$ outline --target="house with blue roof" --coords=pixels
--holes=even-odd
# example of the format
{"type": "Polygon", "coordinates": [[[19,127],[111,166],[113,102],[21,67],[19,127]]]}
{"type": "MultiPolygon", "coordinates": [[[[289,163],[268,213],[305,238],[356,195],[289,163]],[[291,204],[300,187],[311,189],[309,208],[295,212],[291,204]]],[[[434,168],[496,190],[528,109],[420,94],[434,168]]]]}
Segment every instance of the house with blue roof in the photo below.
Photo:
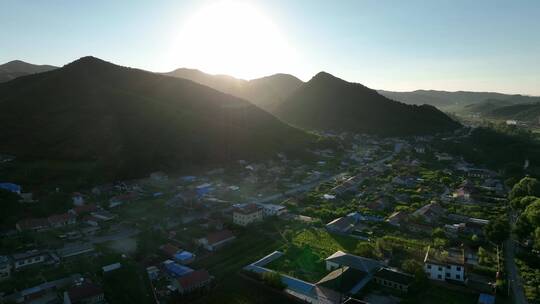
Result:
{"type": "Polygon", "coordinates": [[[167,260],[163,263],[166,271],[169,275],[175,278],[181,277],[190,273],[194,271],[194,270],[186,266],[181,265],[171,260],[167,260]]]}
{"type": "Polygon", "coordinates": [[[186,265],[192,263],[195,259],[195,254],[192,253],[184,250],[173,255],[175,261],[184,265],[186,265]]]}
{"type": "Polygon", "coordinates": [[[13,183],[3,182],[4,183],[0,183],[0,189],[1,189],[15,193],[19,194],[20,196],[22,188],[18,185],[13,183]]]}

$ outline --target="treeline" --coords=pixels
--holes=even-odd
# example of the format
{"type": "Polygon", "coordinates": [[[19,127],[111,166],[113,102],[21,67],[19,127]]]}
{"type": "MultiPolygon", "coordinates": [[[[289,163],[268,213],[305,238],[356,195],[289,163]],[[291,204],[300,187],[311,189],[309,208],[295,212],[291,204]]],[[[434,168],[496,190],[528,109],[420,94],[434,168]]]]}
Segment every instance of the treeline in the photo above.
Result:
{"type": "Polygon", "coordinates": [[[507,179],[507,185],[511,186],[518,182],[521,177],[527,174],[534,176],[540,175],[540,145],[534,134],[527,130],[514,126],[509,126],[505,124],[490,124],[472,130],[470,136],[463,138],[458,141],[450,142],[441,140],[437,144],[444,150],[456,155],[462,155],[466,161],[477,164],[481,164],[495,170],[502,171],[507,179]],[[529,166],[524,168],[526,159],[529,161],[529,166]]]}

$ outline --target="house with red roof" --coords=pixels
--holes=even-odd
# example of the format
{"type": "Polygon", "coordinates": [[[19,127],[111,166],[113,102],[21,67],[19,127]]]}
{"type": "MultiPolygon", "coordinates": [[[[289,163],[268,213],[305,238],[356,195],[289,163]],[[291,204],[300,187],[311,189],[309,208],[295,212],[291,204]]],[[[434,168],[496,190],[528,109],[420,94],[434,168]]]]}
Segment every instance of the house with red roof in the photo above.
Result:
{"type": "Polygon", "coordinates": [[[72,214],[68,213],[64,213],[62,214],[58,214],[52,215],[47,218],[47,220],[50,226],[54,228],[60,228],[69,225],[75,224],[76,222],[76,217],[72,214]]]}
{"type": "Polygon", "coordinates": [[[96,205],[94,204],[84,204],[86,205],[78,206],[77,206],[70,210],[69,212],[77,216],[82,216],[80,215],[86,214],[97,211],[98,209],[96,205]]]}
{"type": "Polygon", "coordinates": [[[208,234],[207,236],[198,240],[198,243],[206,249],[210,251],[214,251],[232,241],[236,238],[233,233],[229,230],[223,230],[208,234]]]}
{"type": "Polygon", "coordinates": [[[189,293],[199,290],[203,288],[207,288],[210,285],[212,278],[206,270],[196,270],[184,276],[178,278],[174,280],[173,285],[179,293],[183,295],[189,293]]]}
{"type": "Polygon", "coordinates": [[[170,258],[171,257],[175,257],[173,256],[181,250],[177,247],[169,243],[166,244],[161,246],[160,249],[163,253],[165,255],[170,258]]]}
{"type": "Polygon", "coordinates": [[[89,282],[85,282],[74,286],[68,289],[64,294],[64,304],[97,304],[106,303],[104,294],[103,289],[99,286],[93,283],[89,282]]]}

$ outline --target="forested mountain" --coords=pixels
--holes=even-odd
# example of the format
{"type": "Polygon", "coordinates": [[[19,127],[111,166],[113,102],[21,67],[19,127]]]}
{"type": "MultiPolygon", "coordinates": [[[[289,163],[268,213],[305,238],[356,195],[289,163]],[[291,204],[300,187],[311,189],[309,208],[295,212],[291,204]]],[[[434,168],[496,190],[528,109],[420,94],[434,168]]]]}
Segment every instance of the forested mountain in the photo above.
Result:
{"type": "Polygon", "coordinates": [[[431,90],[419,90],[408,92],[399,92],[380,90],[378,92],[388,98],[409,104],[429,104],[443,109],[451,107],[461,107],[472,104],[479,103],[489,99],[494,100],[507,100],[513,104],[522,103],[529,103],[537,101],[540,101],[540,97],[536,97],[521,95],[514,95],[490,92],[478,92],[458,91],[454,92],[431,90]]]}
{"type": "Polygon", "coordinates": [[[285,124],[266,112],[246,101],[201,85],[191,81],[119,66],[91,57],[84,57],[61,68],[52,71],[31,75],[0,84],[0,129],[0,153],[12,154],[24,159],[42,159],[95,161],[105,168],[107,173],[120,177],[136,176],[165,167],[169,169],[200,164],[209,164],[238,159],[250,159],[272,155],[279,151],[296,151],[304,147],[312,138],[305,133],[285,124]]]}
{"type": "Polygon", "coordinates": [[[47,65],[36,65],[28,63],[18,60],[14,60],[1,65],[0,66],[0,82],[4,82],[23,76],[38,73],[49,71],[57,68],[58,67],[47,65]]]}
{"type": "Polygon", "coordinates": [[[528,122],[535,122],[535,123],[540,121],[540,103],[533,103],[531,104],[523,104],[511,105],[497,108],[490,111],[486,113],[486,116],[499,119],[508,119],[521,121],[528,122]]]}
{"type": "Polygon", "coordinates": [[[181,68],[165,74],[167,75],[187,79],[210,87],[223,92],[245,99],[262,108],[271,112],[282,102],[304,83],[300,79],[288,74],[276,74],[269,76],[248,81],[225,75],[212,75],[204,73],[198,70],[181,68]]]}
{"type": "Polygon", "coordinates": [[[441,131],[448,131],[459,127],[459,124],[434,107],[427,105],[418,106],[414,105],[408,105],[388,99],[375,91],[360,84],[347,82],[324,72],[319,73],[293,93],[288,99],[277,108],[275,114],[283,120],[299,127],[310,129],[363,132],[384,135],[397,135],[430,134],[441,131]]]}

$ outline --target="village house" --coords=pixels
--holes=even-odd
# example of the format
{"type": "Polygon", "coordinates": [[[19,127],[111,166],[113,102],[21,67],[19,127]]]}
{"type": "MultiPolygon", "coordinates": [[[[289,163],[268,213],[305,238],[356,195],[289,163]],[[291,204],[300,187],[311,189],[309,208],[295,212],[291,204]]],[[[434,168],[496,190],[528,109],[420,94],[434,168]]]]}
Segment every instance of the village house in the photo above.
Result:
{"type": "Polygon", "coordinates": [[[76,222],[76,217],[73,215],[69,213],[65,213],[61,214],[58,214],[52,215],[47,218],[48,224],[49,222],[50,227],[55,228],[59,228],[75,224],[76,222]]]}
{"type": "Polygon", "coordinates": [[[326,228],[329,232],[336,233],[345,234],[351,232],[355,227],[356,223],[354,219],[350,217],[340,217],[326,224],[326,228]]]}
{"type": "Polygon", "coordinates": [[[341,251],[338,251],[325,259],[326,267],[327,270],[332,272],[318,282],[316,286],[322,286],[327,287],[336,291],[354,294],[358,292],[371,280],[373,276],[381,267],[381,263],[375,260],[346,253],[341,251]]]}
{"type": "Polygon", "coordinates": [[[84,204],[86,205],[78,206],[77,206],[69,210],[69,214],[70,213],[76,216],[80,216],[85,214],[89,214],[90,213],[98,210],[97,206],[94,204],[84,204]]]}
{"type": "Polygon", "coordinates": [[[66,259],[71,257],[80,256],[86,254],[91,253],[95,251],[95,246],[91,243],[70,243],[72,244],[67,244],[63,247],[59,249],[55,250],[58,257],[62,259],[66,259]]]}
{"type": "Polygon", "coordinates": [[[150,266],[146,268],[147,273],[148,277],[151,281],[153,281],[159,278],[159,276],[160,272],[158,267],[154,266],[150,266]]]}
{"type": "Polygon", "coordinates": [[[81,206],[85,204],[85,200],[82,194],[78,192],[74,192],[72,196],[72,201],[74,206],[81,206]]]}
{"type": "Polygon", "coordinates": [[[429,279],[441,281],[450,280],[458,281],[462,282],[465,281],[465,261],[464,254],[462,249],[450,249],[447,251],[438,251],[430,247],[428,247],[424,260],[424,269],[429,279]]]}
{"type": "Polygon", "coordinates": [[[285,206],[273,204],[259,204],[259,206],[263,208],[263,213],[265,217],[272,216],[279,216],[287,212],[287,210],[285,206]]]}
{"type": "Polygon", "coordinates": [[[174,260],[179,263],[183,265],[187,265],[195,261],[195,254],[185,250],[178,252],[177,253],[173,255],[174,260]]]}
{"type": "Polygon", "coordinates": [[[110,221],[116,218],[116,214],[114,214],[105,210],[96,210],[98,211],[91,212],[91,217],[92,215],[95,219],[96,218],[101,221],[110,221]]]}
{"type": "Polygon", "coordinates": [[[439,221],[439,219],[445,216],[445,211],[443,207],[439,204],[435,202],[426,205],[422,207],[415,211],[412,215],[415,217],[421,218],[424,220],[429,223],[435,223],[439,221]]]}
{"type": "Polygon", "coordinates": [[[208,234],[206,237],[200,239],[199,238],[197,242],[209,251],[214,251],[234,240],[236,238],[231,231],[227,230],[223,230],[208,234]]]}
{"type": "Polygon", "coordinates": [[[176,246],[172,244],[168,243],[167,244],[160,246],[160,249],[167,258],[173,258],[176,253],[180,252],[180,249],[176,246]]]}
{"type": "Polygon", "coordinates": [[[435,153],[435,157],[436,157],[438,161],[449,161],[453,160],[453,157],[446,153],[435,153]]]}
{"type": "Polygon", "coordinates": [[[258,206],[254,204],[249,204],[242,207],[235,208],[233,212],[233,220],[234,224],[239,225],[244,227],[256,222],[262,221],[263,217],[263,209],[258,206]]]}
{"type": "Polygon", "coordinates": [[[64,292],[64,304],[101,304],[106,302],[103,290],[100,286],[90,282],[84,282],[73,286],[64,292]]]}
{"type": "Polygon", "coordinates": [[[194,271],[194,270],[186,266],[182,265],[179,264],[171,260],[167,260],[162,263],[166,272],[170,277],[175,278],[181,277],[186,275],[194,271]]]}
{"type": "Polygon", "coordinates": [[[426,150],[425,146],[421,145],[417,145],[419,146],[415,146],[414,149],[416,153],[424,154],[426,150]]]}
{"type": "Polygon", "coordinates": [[[183,276],[176,279],[172,282],[174,287],[179,294],[184,295],[209,286],[212,280],[212,278],[206,270],[196,270],[183,276]]]}
{"type": "Polygon", "coordinates": [[[467,173],[468,176],[471,177],[481,178],[483,179],[492,178],[497,176],[497,173],[490,170],[484,169],[471,168],[467,173]]]}
{"type": "Polygon", "coordinates": [[[399,227],[407,220],[408,216],[408,214],[402,211],[398,211],[393,213],[385,220],[391,225],[398,227],[399,227]]]}
{"type": "Polygon", "coordinates": [[[476,188],[473,183],[468,180],[466,180],[452,195],[453,198],[465,203],[470,203],[474,201],[473,197],[476,193],[477,192],[476,188]]]}
{"type": "Polygon", "coordinates": [[[0,292],[0,303],[26,303],[30,304],[47,303],[61,303],[64,301],[59,294],[58,291],[68,287],[75,282],[81,280],[81,276],[78,274],[73,274],[71,276],[55,280],[42,283],[38,285],[27,288],[8,295],[4,295],[0,292]]]}
{"type": "Polygon", "coordinates": [[[408,292],[409,287],[413,284],[414,280],[414,276],[387,268],[381,268],[376,274],[375,272],[374,278],[375,282],[383,286],[395,289],[405,293],[408,292]]]}
{"type": "Polygon", "coordinates": [[[38,264],[45,262],[48,256],[46,253],[38,250],[31,250],[26,252],[14,254],[12,257],[14,270],[19,270],[23,268],[38,264]]]}
{"type": "Polygon", "coordinates": [[[7,256],[0,256],[0,281],[2,281],[10,278],[11,276],[11,274],[12,266],[10,258],[7,256]]]}

